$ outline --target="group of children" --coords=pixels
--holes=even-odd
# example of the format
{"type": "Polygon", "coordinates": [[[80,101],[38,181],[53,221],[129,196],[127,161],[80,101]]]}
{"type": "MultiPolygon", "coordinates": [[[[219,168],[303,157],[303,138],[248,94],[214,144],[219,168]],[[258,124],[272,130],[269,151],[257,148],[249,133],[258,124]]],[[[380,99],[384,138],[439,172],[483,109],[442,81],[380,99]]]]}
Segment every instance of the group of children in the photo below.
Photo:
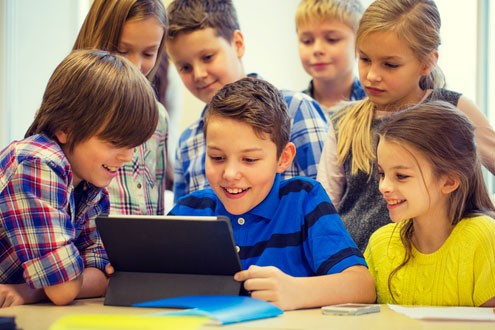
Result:
{"type": "Polygon", "coordinates": [[[313,78],[306,93],[279,90],[255,74],[245,74],[241,61],[246,47],[231,0],[173,0],[166,10],[160,0],[95,0],[77,38],[73,52],[59,65],[51,77],[35,119],[22,141],[15,141],[0,152],[0,245],[0,307],[48,300],[60,306],[79,297],[103,296],[111,269],[93,222],[97,214],[162,214],[166,159],[167,115],[155,97],[150,83],[165,47],[182,80],[191,93],[206,104],[200,118],[182,133],[178,143],[174,179],[175,202],[171,215],[225,215],[230,217],[243,268],[235,277],[253,297],[266,300],[288,310],[348,302],[434,305],[495,306],[495,209],[482,179],[481,164],[495,174],[495,133],[475,104],[458,93],[445,89],[443,77],[437,65],[441,16],[433,0],[376,0],[365,11],[358,0],[302,0],[295,17],[302,65],[313,78]],[[357,56],[359,80],[352,73],[357,56]]]}

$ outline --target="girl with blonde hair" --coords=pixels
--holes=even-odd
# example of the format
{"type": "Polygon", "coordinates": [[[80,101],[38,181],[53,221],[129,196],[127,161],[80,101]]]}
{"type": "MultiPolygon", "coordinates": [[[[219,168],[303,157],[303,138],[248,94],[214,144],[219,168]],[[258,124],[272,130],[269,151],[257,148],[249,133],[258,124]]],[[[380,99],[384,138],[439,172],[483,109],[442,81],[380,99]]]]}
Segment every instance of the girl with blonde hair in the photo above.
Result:
{"type": "Polygon", "coordinates": [[[317,178],[322,184],[336,206],[347,228],[360,249],[364,250],[371,234],[380,227],[390,222],[386,204],[379,194],[372,140],[375,129],[384,118],[397,111],[419,103],[434,100],[441,100],[449,102],[465,113],[474,124],[476,141],[483,165],[492,173],[495,173],[495,132],[474,103],[459,93],[445,89],[445,83],[443,75],[437,64],[441,22],[437,6],[433,0],[376,0],[368,7],[361,19],[357,34],[356,45],[359,59],[358,63],[360,80],[367,95],[365,99],[335,114],[324,147],[318,170],[317,178]]]}

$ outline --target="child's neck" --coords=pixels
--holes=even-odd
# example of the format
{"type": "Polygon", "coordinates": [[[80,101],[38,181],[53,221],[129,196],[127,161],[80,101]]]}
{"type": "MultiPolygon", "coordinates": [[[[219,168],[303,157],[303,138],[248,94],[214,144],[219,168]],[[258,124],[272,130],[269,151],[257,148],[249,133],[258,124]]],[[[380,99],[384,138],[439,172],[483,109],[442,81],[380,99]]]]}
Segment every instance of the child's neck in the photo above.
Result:
{"type": "Polygon", "coordinates": [[[344,78],[346,79],[332,80],[313,79],[313,96],[316,101],[325,108],[330,108],[342,101],[348,101],[351,94],[351,89],[354,81],[354,77],[352,73],[344,78]]]}
{"type": "Polygon", "coordinates": [[[417,218],[413,219],[414,223],[414,231],[412,241],[418,251],[424,254],[431,254],[441,248],[450,235],[455,225],[452,225],[446,214],[444,216],[436,215],[429,216],[428,218],[417,218]]]}
{"type": "Polygon", "coordinates": [[[375,118],[380,118],[388,115],[401,109],[405,109],[406,107],[415,105],[424,102],[426,98],[430,95],[432,91],[431,89],[423,90],[418,88],[417,92],[411,96],[406,99],[401,100],[396,103],[386,104],[382,106],[376,108],[375,114],[375,118]]]}

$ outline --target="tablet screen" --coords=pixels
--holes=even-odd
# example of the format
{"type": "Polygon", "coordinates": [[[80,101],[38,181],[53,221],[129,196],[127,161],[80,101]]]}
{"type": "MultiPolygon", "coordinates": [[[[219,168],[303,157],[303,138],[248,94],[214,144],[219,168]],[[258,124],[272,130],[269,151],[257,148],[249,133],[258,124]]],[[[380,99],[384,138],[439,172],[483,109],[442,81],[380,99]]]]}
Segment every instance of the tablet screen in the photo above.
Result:
{"type": "Polygon", "coordinates": [[[225,217],[216,217],[150,216],[101,216],[96,219],[97,228],[101,236],[110,261],[115,271],[189,274],[220,275],[232,275],[241,270],[241,264],[236,249],[229,219],[225,217]]]}

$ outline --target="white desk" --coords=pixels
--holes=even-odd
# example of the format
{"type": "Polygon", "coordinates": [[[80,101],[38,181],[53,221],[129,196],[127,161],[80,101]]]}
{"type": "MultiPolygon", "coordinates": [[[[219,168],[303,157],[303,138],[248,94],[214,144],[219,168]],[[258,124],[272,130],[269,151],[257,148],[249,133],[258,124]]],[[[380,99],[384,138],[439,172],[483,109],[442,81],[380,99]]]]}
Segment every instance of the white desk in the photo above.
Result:
{"type": "MultiPolygon", "coordinates": [[[[275,330],[290,329],[320,329],[343,330],[349,329],[384,330],[434,330],[439,329],[456,330],[460,329],[479,330],[495,330],[495,322],[459,322],[425,321],[414,320],[391,310],[386,306],[381,306],[381,312],[379,313],[357,316],[338,316],[322,315],[319,309],[315,309],[286,312],[279,317],[235,324],[226,326],[206,326],[202,329],[271,329],[275,330]]],[[[0,316],[15,316],[17,326],[23,330],[42,330],[47,329],[58,319],[63,316],[74,314],[145,314],[165,311],[161,309],[157,309],[122,307],[103,306],[103,299],[81,299],[69,306],[59,307],[49,304],[26,305],[0,309],[0,316]]]]}

